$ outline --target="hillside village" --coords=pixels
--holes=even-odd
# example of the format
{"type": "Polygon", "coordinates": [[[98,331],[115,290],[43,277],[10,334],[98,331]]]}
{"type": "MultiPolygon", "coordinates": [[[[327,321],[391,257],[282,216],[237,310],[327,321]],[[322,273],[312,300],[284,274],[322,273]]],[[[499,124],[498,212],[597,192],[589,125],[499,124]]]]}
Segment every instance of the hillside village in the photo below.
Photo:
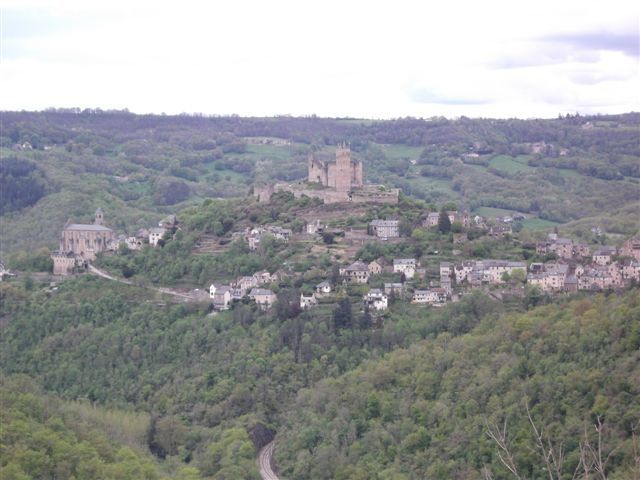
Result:
{"type": "MultiPolygon", "coordinates": [[[[549,233],[546,239],[535,243],[536,258],[548,258],[545,262],[499,259],[486,259],[439,262],[438,279],[427,279],[427,270],[418,258],[394,258],[390,261],[380,258],[367,262],[357,260],[347,263],[335,262],[322,281],[300,292],[298,307],[303,310],[323,304],[334,303],[347,292],[360,291],[363,311],[385,312],[393,302],[401,301],[436,307],[459,300],[461,296],[479,288],[492,295],[522,295],[525,284],[538,288],[543,293],[552,294],[619,289],[640,281],[640,235],[627,239],[620,248],[605,245],[592,249],[588,244],[549,233]]],[[[141,230],[132,236],[118,235],[106,226],[103,211],[97,209],[94,224],[78,224],[67,222],[62,231],[59,251],[53,252],[54,275],[66,275],[81,271],[100,254],[116,255],[123,249],[134,252],[146,248],[162,248],[181,228],[180,221],[173,215],[161,220],[156,227],[141,230]]],[[[277,292],[283,281],[304,275],[285,268],[272,272],[264,270],[241,276],[227,283],[214,280],[200,287],[200,292],[207,292],[213,312],[231,309],[235,302],[252,301],[262,310],[269,310],[278,299],[277,292]]],[[[417,228],[438,231],[444,223],[455,228],[450,238],[454,245],[464,243],[472,227],[499,241],[511,237],[513,217],[506,217],[490,220],[480,216],[471,216],[468,211],[444,210],[437,212],[425,212],[417,228]]],[[[302,233],[294,233],[292,229],[273,224],[255,225],[230,233],[230,241],[244,243],[251,255],[259,255],[260,244],[267,239],[286,245],[301,242],[322,244],[329,228],[317,219],[307,223],[302,233]]],[[[374,219],[368,223],[366,231],[358,238],[362,245],[372,242],[407,242],[400,232],[400,219],[374,219]]],[[[202,301],[204,295],[200,293],[192,298],[202,301]]]]}
{"type": "MultiPolygon", "coordinates": [[[[547,261],[529,261],[485,258],[455,262],[440,261],[437,278],[429,278],[420,258],[378,258],[366,263],[356,258],[347,263],[336,258],[322,280],[311,288],[302,289],[299,298],[299,309],[310,309],[321,303],[333,303],[347,291],[353,294],[353,287],[359,287],[364,311],[384,312],[394,300],[437,307],[456,300],[475,289],[482,289],[498,297],[504,294],[521,295],[525,284],[538,288],[542,293],[553,294],[624,288],[633,282],[640,282],[640,236],[627,239],[619,250],[615,246],[602,245],[592,250],[588,244],[549,233],[547,238],[534,244],[536,257],[547,261]]],[[[136,252],[144,248],[161,248],[182,229],[177,216],[170,215],[148,229],[140,229],[133,235],[117,234],[106,225],[103,210],[97,208],[93,224],[78,224],[68,220],[61,233],[59,250],[52,253],[54,275],[65,275],[82,271],[101,254],[112,255],[122,251],[136,252]]],[[[363,247],[372,242],[401,244],[410,240],[403,232],[401,220],[394,218],[376,218],[368,221],[366,230],[329,228],[325,223],[330,217],[308,220],[299,232],[278,224],[251,224],[242,230],[230,232],[228,243],[241,242],[252,255],[260,255],[260,246],[267,239],[286,245],[298,243],[314,244],[333,243],[336,237],[342,237],[354,245],[363,247]]],[[[215,280],[193,291],[193,299],[201,300],[207,291],[213,311],[232,309],[234,302],[254,301],[261,310],[269,310],[278,299],[278,286],[286,279],[301,277],[304,273],[283,268],[274,272],[263,270],[239,277],[226,283],[215,280]]],[[[418,229],[449,234],[454,247],[464,245],[472,235],[486,236],[500,242],[512,238],[514,222],[524,219],[524,215],[516,214],[489,219],[479,215],[471,215],[468,210],[424,211],[414,226],[418,229]]],[[[336,161],[319,161],[311,154],[309,158],[307,183],[321,183],[322,189],[310,192],[325,204],[339,201],[331,195],[338,192],[343,202],[352,203],[352,192],[364,186],[362,162],[352,160],[348,146],[342,144],[336,151],[336,161]]],[[[283,195],[271,189],[254,192],[261,204],[271,202],[271,196],[264,198],[265,193],[283,195]]],[[[386,199],[373,198],[366,202],[372,204],[387,203],[386,199]]],[[[343,214],[338,208],[333,215],[339,217],[343,214]]],[[[218,242],[219,249],[227,248],[218,242]]]]}

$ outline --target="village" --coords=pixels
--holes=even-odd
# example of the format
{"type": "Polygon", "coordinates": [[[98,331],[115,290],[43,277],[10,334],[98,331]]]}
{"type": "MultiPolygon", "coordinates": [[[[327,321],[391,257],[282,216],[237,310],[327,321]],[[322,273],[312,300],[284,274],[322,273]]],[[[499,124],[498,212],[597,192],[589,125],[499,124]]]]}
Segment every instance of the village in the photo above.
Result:
{"type": "MultiPolygon", "coordinates": [[[[613,246],[600,246],[592,251],[588,244],[549,233],[546,239],[535,244],[536,258],[548,258],[547,262],[498,259],[485,259],[439,262],[438,279],[428,278],[427,271],[418,258],[394,258],[390,261],[380,258],[367,262],[358,260],[347,263],[336,263],[337,277],[328,268],[326,278],[309,289],[302,289],[299,298],[299,309],[306,310],[324,302],[333,302],[346,293],[360,292],[364,311],[384,313],[394,301],[437,307],[456,301],[473,290],[480,289],[492,295],[509,292],[521,295],[526,283],[549,295],[582,291],[596,291],[621,288],[640,281],[640,236],[627,239],[619,249],[613,246]]],[[[134,236],[118,235],[105,225],[103,211],[97,209],[94,224],[77,224],[67,221],[60,238],[60,250],[52,253],[55,275],[66,275],[83,271],[99,254],[114,255],[124,248],[134,252],[146,248],[162,248],[181,227],[176,215],[168,216],[153,227],[139,230],[134,236]]],[[[277,293],[280,282],[297,274],[285,268],[274,272],[264,270],[241,276],[230,282],[219,282],[214,280],[194,291],[193,300],[208,299],[214,312],[232,309],[235,302],[252,301],[262,310],[269,310],[278,299],[277,293]]],[[[444,215],[449,225],[457,225],[456,233],[451,233],[451,241],[456,245],[466,240],[465,230],[471,227],[483,229],[486,235],[499,241],[512,236],[512,217],[489,221],[481,216],[471,216],[468,211],[425,212],[419,228],[437,231],[444,215]]],[[[294,234],[292,229],[270,224],[253,226],[231,233],[231,240],[244,243],[252,255],[257,255],[261,244],[267,238],[283,244],[300,241],[321,244],[328,227],[317,219],[308,223],[302,234],[294,234]]],[[[368,223],[366,233],[359,236],[359,242],[405,242],[410,240],[401,236],[400,220],[394,219],[374,219],[368,223]]]]}
{"type": "MultiPolygon", "coordinates": [[[[499,298],[505,293],[522,295],[526,283],[549,295],[574,292],[620,289],[634,282],[640,282],[640,236],[627,239],[620,247],[602,245],[592,251],[588,244],[549,233],[546,239],[535,243],[535,261],[481,258],[457,261],[441,261],[438,268],[421,266],[421,258],[377,258],[366,263],[358,257],[358,251],[371,243],[404,244],[410,241],[398,218],[374,218],[366,223],[366,229],[342,230],[328,227],[326,217],[308,219],[301,233],[277,224],[252,224],[241,230],[231,232],[225,246],[221,242],[201,240],[198,247],[201,253],[215,254],[234,242],[245,244],[250,255],[259,255],[265,239],[285,245],[303,243],[312,250],[339,238],[350,247],[343,254],[332,257],[332,268],[325,269],[325,278],[317,284],[300,289],[299,308],[305,310],[324,302],[335,302],[340,295],[358,293],[364,311],[383,312],[395,301],[439,307],[477,289],[499,298]]],[[[177,216],[170,215],[148,229],[140,229],[133,235],[117,234],[106,225],[103,211],[98,207],[92,224],[65,223],[59,241],[59,249],[51,254],[54,274],[62,276],[85,271],[99,254],[116,255],[124,250],[134,252],[147,248],[161,248],[182,229],[177,216]]],[[[305,274],[292,271],[284,266],[276,272],[262,270],[225,282],[213,280],[181,297],[209,301],[213,311],[229,310],[238,301],[253,301],[260,309],[269,310],[278,299],[277,290],[282,281],[305,274]]],[[[327,204],[342,202],[346,209],[354,201],[354,193],[365,187],[362,162],[352,159],[349,147],[344,143],[337,148],[335,160],[319,159],[310,153],[308,165],[308,178],[299,184],[327,204]]],[[[518,214],[489,219],[465,210],[424,211],[414,228],[448,235],[455,249],[463,246],[473,233],[505,244],[514,235],[513,224],[526,216],[518,214]]],[[[253,192],[260,204],[269,202],[278,189],[262,188],[253,192]]],[[[370,197],[366,203],[377,204],[390,203],[386,192],[382,197],[370,197]]],[[[297,198],[299,190],[283,189],[297,198]]],[[[333,210],[335,218],[343,215],[343,209],[333,210]]],[[[319,213],[329,213],[328,207],[322,206],[319,213]]],[[[101,272],[103,277],[112,278],[107,272],[101,272]]],[[[397,192],[392,203],[398,203],[397,192]]]]}

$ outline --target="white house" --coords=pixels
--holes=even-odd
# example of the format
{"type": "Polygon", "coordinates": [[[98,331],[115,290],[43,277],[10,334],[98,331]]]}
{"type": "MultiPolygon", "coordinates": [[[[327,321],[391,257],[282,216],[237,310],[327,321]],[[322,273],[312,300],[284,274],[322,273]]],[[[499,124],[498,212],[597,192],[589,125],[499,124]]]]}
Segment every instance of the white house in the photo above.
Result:
{"type": "Polygon", "coordinates": [[[162,239],[166,231],[164,228],[158,227],[153,228],[149,229],[149,245],[153,246],[153,247],[157,246],[159,240],[162,239]]]}
{"type": "Polygon", "coordinates": [[[226,310],[228,309],[232,299],[232,288],[229,286],[211,284],[209,291],[210,298],[212,299],[212,303],[215,309],[220,310],[226,310]]]}
{"type": "Polygon", "coordinates": [[[370,307],[378,311],[383,311],[387,309],[388,305],[388,297],[382,290],[378,289],[371,289],[364,297],[364,303],[370,307]]]}

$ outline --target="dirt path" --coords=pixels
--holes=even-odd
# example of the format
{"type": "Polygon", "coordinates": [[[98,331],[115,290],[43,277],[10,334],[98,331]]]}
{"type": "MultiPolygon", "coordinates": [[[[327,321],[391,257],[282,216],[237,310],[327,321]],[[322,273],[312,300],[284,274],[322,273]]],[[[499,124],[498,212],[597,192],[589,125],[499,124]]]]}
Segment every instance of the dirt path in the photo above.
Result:
{"type": "Polygon", "coordinates": [[[271,467],[271,461],[275,445],[275,441],[271,441],[260,450],[257,460],[261,477],[264,480],[279,480],[279,478],[273,471],[271,467]]]}

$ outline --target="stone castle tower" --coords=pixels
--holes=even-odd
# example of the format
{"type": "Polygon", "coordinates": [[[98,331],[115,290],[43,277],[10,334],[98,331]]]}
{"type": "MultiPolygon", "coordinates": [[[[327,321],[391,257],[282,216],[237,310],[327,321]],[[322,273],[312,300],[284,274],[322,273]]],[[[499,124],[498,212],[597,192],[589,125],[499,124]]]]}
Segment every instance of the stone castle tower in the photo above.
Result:
{"type": "Polygon", "coordinates": [[[324,186],[335,189],[340,192],[349,192],[355,187],[362,187],[364,183],[363,180],[363,166],[361,161],[355,161],[351,159],[351,153],[350,148],[345,142],[337,147],[335,161],[317,159],[313,153],[309,154],[308,173],[308,181],[319,183],[324,186]]]}

